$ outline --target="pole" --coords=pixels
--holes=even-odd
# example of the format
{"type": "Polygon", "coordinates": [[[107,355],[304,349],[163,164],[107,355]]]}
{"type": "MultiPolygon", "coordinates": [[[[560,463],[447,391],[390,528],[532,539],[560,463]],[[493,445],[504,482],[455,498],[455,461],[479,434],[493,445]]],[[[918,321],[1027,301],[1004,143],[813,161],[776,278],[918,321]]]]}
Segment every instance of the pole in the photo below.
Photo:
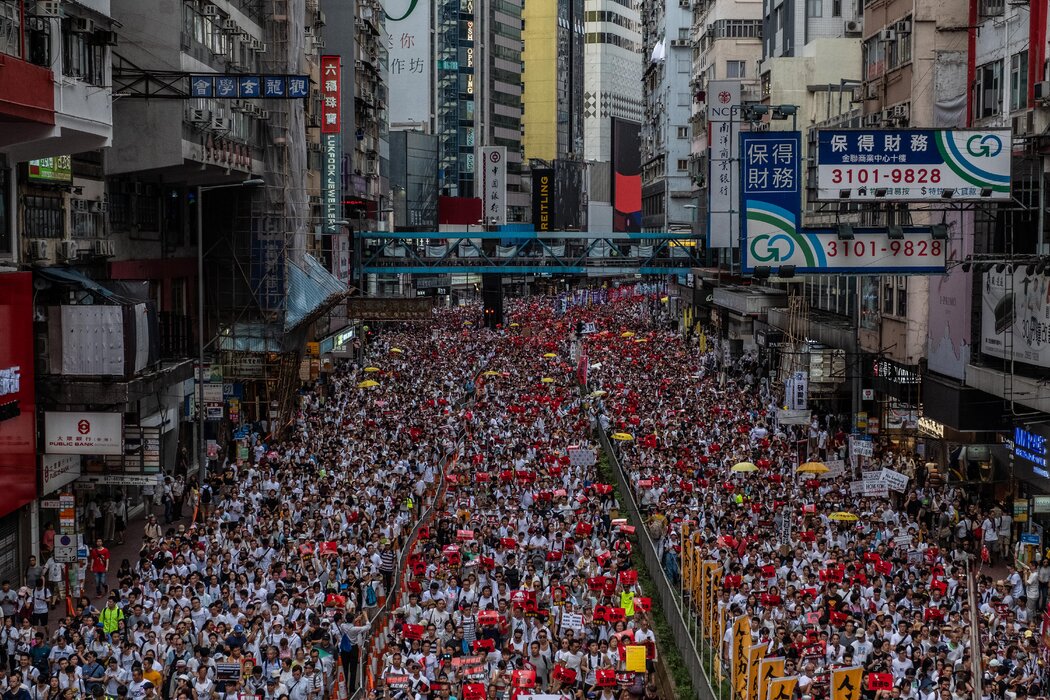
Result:
{"type": "Polygon", "coordinates": [[[197,253],[198,278],[197,283],[198,341],[197,412],[197,419],[198,477],[201,493],[206,482],[206,445],[204,433],[205,423],[204,384],[205,341],[204,336],[204,264],[203,199],[203,189],[199,184],[196,189],[197,195],[197,207],[196,216],[198,245],[197,253]]]}

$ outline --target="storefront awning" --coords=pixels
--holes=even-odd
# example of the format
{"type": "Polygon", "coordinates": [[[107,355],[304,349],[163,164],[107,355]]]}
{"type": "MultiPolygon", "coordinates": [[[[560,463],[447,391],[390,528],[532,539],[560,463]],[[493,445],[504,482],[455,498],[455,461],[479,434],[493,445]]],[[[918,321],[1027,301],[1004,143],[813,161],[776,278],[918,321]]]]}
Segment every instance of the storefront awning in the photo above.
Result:
{"type": "Polygon", "coordinates": [[[91,293],[96,294],[109,302],[118,304],[134,302],[119,297],[111,290],[80,272],[74,269],[57,267],[43,267],[35,270],[40,276],[55,282],[75,285],[91,293]]]}
{"type": "Polygon", "coordinates": [[[287,266],[288,281],[286,311],[284,321],[284,330],[289,331],[305,321],[315,312],[345,295],[347,291],[347,286],[333,276],[312,255],[304,254],[302,266],[289,262],[287,266]]]}

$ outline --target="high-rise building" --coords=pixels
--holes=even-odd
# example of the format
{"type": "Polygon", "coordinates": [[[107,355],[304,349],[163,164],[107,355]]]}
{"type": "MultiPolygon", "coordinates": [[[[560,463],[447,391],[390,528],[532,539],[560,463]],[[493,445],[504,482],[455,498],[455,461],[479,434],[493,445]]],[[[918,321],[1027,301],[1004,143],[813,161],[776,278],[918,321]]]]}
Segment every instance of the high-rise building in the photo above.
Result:
{"type": "Polygon", "coordinates": [[[478,30],[485,39],[476,46],[475,80],[478,89],[477,120],[477,142],[479,146],[502,146],[507,148],[507,221],[522,222],[526,220],[531,201],[522,184],[523,157],[522,148],[522,0],[475,0],[478,30]]]}
{"type": "Polygon", "coordinates": [[[434,33],[436,72],[434,129],[439,141],[438,187],[440,196],[463,197],[475,197],[476,101],[475,73],[477,37],[475,0],[442,0],[435,5],[434,33]]]}
{"type": "Polygon", "coordinates": [[[584,0],[534,0],[525,4],[523,9],[524,113],[524,156],[527,161],[534,159],[548,162],[569,157],[582,158],[584,146],[584,0]]]}
{"type": "Polygon", "coordinates": [[[656,231],[692,226],[692,210],[688,208],[692,197],[689,173],[689,160],[691,145],[690,119],[693,96],[690,85],[692,46],[691,14],[688,0],[681,0],[677,3],[644,3],[641,10],[644,69],[643,81],[644,109],[642,124],[642,230],[656,231]]]}
{"type": "Polygon", "coordinates": [[[583,102],[584,118],[584,157],[587,161],[607,163],[612,159],[613,119],[641,122],[643,113],[642,82],[642,43],[640,17],[637,7],[633,2],[621,2],[617,0],[585,0],[585,61],[583,102]]]}

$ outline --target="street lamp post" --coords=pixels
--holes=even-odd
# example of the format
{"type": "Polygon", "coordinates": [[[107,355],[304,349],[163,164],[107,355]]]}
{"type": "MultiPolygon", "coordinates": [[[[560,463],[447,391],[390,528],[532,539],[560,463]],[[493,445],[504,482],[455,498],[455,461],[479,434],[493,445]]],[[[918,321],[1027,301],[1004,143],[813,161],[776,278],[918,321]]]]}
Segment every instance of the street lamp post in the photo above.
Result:
{"type": "Polygon", "coordinates": [[[206,482],[207,471],[206,466],[207,462],[206,443],[204,432],[206,414],[204,400],[204,368],[206,343],[204,336],[204,243],[203,220],[203,193],[213,190],[242,187],[255,187],[265,185],[265,181],[260,178],[251,178],[238,183],[209,186],[196,186],[197,260],[198,273],[197,288],[198,335],[197,414],[198,479],[201,490],[206,482]]]}

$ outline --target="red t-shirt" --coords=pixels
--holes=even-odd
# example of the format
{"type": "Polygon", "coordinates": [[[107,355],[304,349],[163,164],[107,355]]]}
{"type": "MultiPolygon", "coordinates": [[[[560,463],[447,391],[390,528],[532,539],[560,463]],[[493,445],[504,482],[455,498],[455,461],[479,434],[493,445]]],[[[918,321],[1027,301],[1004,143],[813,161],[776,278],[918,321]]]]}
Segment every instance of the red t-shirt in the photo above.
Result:
{"type": "Polygon", "coordinates": [[[91,550],[91,571],[94,573],[102,573],[106,572],[107,566],[110,558],[110,554],[107,548],[102,547],[91,550]]]}

